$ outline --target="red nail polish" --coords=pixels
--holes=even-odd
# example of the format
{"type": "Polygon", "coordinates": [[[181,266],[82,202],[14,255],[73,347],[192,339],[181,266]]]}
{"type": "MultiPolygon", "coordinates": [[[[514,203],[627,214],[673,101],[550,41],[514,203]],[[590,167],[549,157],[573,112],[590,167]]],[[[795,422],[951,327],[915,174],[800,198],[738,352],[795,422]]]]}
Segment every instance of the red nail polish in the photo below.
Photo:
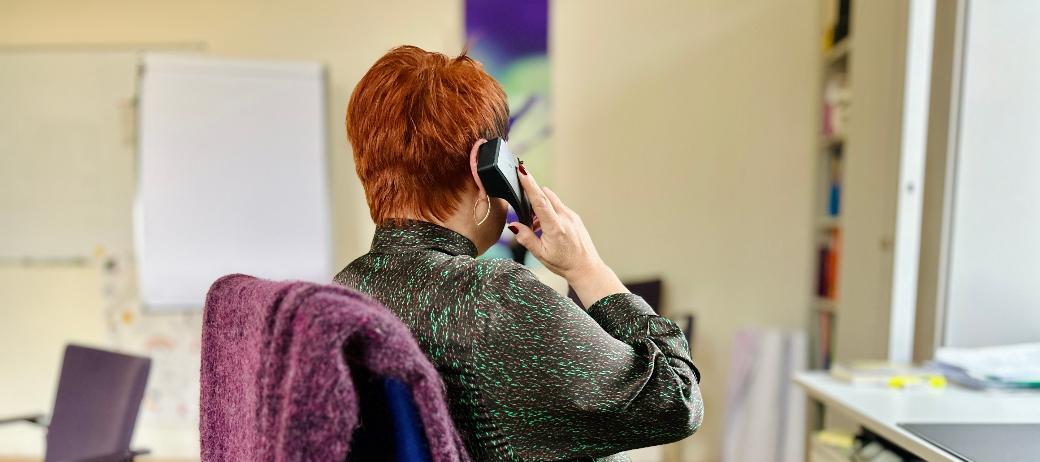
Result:
{"type": "Polygon", "coordinates": [[[523,164],[521,162],[518,167],[519,171],[524,175],[527,175],[527,172],[523,164]]]}
{"type": "Polygon", "coordinates": [[[516,233],[517,235],[519,231],[518,227],[517,227],[513,225],[509,225],[508,228],[515,236],[516,233]]]}

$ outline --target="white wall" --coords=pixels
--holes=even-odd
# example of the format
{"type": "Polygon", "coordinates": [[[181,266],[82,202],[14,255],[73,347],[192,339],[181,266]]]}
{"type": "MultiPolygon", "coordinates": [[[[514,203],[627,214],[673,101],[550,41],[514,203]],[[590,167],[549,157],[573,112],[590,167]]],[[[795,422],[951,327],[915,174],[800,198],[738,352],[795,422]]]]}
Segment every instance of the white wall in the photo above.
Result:
{"type": "Polygon", "coordinates": [[[552,4],[551,50],[555,127],[555,182],[562,198],[582,214],[603,257],[625,278],[659,275],[666,281],[666,307],[676,315],[692,312],[698,316],[694,358],[704,376],[702,387],[706,404],[706,421],[700,432],[682,445],[682,461],[719,460],[724,398],[732,334],[743,325],[803,326],[807,318],[811,288],[813,180],[818,132],[819,44],[818,2],[806,0],[786,2],[714,1],[609,2],[569,0],[552,4]]]}
{"type": "Polygon", "coordinates": [[[354,172],[352,159],[343,129],[346,103],[355,84],[374,61],[392,47],[405,43],[447,52],[460,50],[463,43],[461,0],[426,2],[416,0],[370,2],[355,0],[309,0],[289,2],[257,2],[245,0],[206,1],[202,0],[136,2],[128,0],[101,0],[89,2],[54,0],[8,0],[0,3],[0,46],[24,49],[48,45],[92,48],[139,46],[152,44],[158,47],[200,47],[210,54],[231,57],[320,61],[327,64],[330,73],[328,113],[330,157],[332,172],[333,206],[336,210],[337,260],[342,261],[367,249],[370,242],[370,219],[354,172]]]}
{"type": "Polygon", "coordinates": [[[1005,0],[989,2],[968,2],[955,172],[954,176],[952,222],[943,344],[961,347],[971,347],[1040,341],[1040,202],[1040,133],[1036,130],[1040,116],[1040,54],[1035,52],[1040,46],[1040,32],[1035,25],[1040,19],[1040,4],[1028,1],[1005,0]]]}

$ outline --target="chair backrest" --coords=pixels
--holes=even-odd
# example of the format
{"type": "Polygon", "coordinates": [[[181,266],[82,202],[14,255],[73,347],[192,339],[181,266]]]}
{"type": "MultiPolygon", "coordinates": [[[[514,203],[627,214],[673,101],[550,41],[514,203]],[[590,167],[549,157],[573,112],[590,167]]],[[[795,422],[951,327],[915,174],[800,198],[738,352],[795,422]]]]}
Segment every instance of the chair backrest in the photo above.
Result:
{"type": "Polygon", "coordinates": [[[68,345],[65,350],[54,408],[48,429],[45,462],[55,462],[104,455],[128,451],[140,405],[143,397],[151,363],[150,359],[72,345],[68,345]]]}
{"type": "Polygon", "coordinates": [[[663,289],[663,283],[661,279],[651,279],[651,280],[632,282],[626,282],[625,285],[632,293],[641,297],[660,315],[663,289]]]}
{"type": "MultiPolygon", "coordinates": [[[[663,289],[663,281],[660,279],[651,279],[651,280],[632,282],[624,282],[624,284],[630,292],[641,297],[659,314],[661,313],[661,305],[663,289]]],[[[568,297],[580,307],[586,308],[577,295],[573,288],[568,286],[568,297]]]]}

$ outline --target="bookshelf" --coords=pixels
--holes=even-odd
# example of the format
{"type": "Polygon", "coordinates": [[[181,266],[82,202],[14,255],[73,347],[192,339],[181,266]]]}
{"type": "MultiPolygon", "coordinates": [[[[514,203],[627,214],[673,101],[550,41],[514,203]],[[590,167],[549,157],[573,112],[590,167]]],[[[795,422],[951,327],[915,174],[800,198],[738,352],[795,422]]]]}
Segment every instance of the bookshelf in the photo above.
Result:
{"type": "Polygon", "coordinates": [[[817,151],[816,192],[814,222],[814,282],[811,311],[813,347],[812,368],[828,369],[833,357],[833,336],[839,311],[838,272],[841,257],[844,160],[852,99],[848,76],[850,58],[853,48],[849,25],[850,4],[848,0],[823,0],[824,11],[822,37],[821,81],[820,96],[821,108],[819,145],[817,151]]]}
{"type": "MultiPolygon", "coordinates": [[[[820,0],[821,18],[820,34],[822,47],[815,64],[819,79],[820,128],[817,134],[817,171],[813,179],[817,194],[812,199],[815,210],[810,223],[818,246],[812,256],[817,284],[813,285],[807,311],[811,351],[810,364],[813,369],[825,369],[835,363],[887,359],[895,338],[892,315],[897,296],[905,298],[908,291],[897,292],[894,282],[900,277],[896,265],[899,207],[908,191],[901,173],[908,136],[904,126],[908,112],[907,98],[913,97],[915,111],[920,110],[920,91],[906,92],[909,82],[910,18],[913,2],[860,0],[820,0]],[[833,269],[826,270],[820,255],[822,248],[836,248],[833,269]],[[830,214],[831,182],[837,182],[837,213],[830,214]],[[826,294],[820,296],[819,281],[833,280],[826,294]],[[837,34],[838,22],[843,22],[844,34],[837,34]]],[[[816,403],[807,414],[811,427],[858,432],[859,424],[843,417],[842,413],[816,403]]],[[[935,324],[918,316],[916,323],[930,330],[935,324]]],[[[912,117],[919,121],[920,112],[911,112],[912,117]]],[[[914,80],[915,90],[921,81],[914,80]]]]}

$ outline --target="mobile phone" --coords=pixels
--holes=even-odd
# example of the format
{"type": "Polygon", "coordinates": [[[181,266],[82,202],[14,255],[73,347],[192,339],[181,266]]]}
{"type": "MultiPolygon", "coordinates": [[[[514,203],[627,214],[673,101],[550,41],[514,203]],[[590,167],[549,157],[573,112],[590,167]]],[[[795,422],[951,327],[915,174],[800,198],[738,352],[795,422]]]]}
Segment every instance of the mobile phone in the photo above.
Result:
{"type": "Polygon", "coordinates": [[[477,172],[488,195],[506,200],[516,213],[520,223],[532,228],[534,215],[531,206],[518,178],[518,167],[520,162],[516,156],[509,150],[507,141],[500,138],[494,138],[481,145],[478,150],[477,161],[477,172]]]}

